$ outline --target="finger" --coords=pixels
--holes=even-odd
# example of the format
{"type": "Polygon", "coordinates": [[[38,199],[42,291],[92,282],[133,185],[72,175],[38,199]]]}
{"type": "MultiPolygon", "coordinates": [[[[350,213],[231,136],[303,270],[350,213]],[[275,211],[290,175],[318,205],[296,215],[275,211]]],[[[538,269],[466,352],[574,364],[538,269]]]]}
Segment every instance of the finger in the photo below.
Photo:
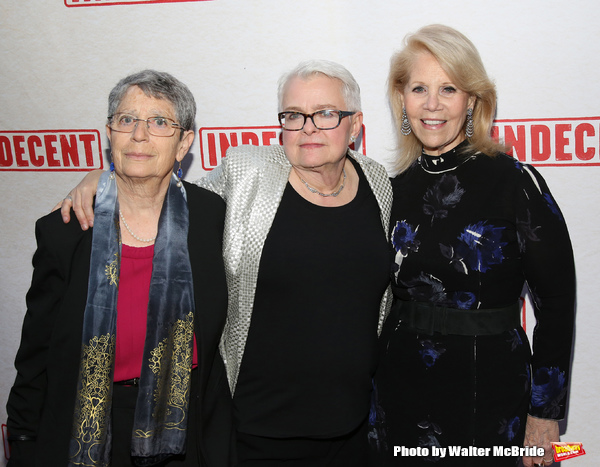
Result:
{"type": "Polygon", "coordinates": [[[61,203],[57,204],[53,210],[56,210],[59,206],[61,210],[61,215],[64,223],[69,223],[70,221],[70,210],[73,204],[73,200],[70,194],[63,199],[61,203]]]}
{"type": "Polygon", "coordinates": [[[540,466],[544,466],[549,464],[545,463],[544,457],[543,456],[541,457],[533,457],[533,463],[534,467],[537,463],[540,466]]]}
{"type": "Polygon", "coordinates": [[[90,227],[93,227],[94,221],[94,216],[93,201],[95,193],[90,190],[88,194],[84,194],[87,192],[82,191],[81,200],[81,205],[85,216],[90,227]]]}
{"type": "Polygon", "coordinates": [[[553,454],[553,450],[550,443],[550,446],[545,445],[544,448],[544,453],[542,459],[543,462],[545,466],[547,466],[551,465],[554,461],[553,454]]]}
{"type": "Polygon", "coordinates": [[[73,209],[82,229],[83,230],[87,230],[90,225],[87,214],[84,209],[83,204],[83,197],[81,194],[81,189],[76,188],[73,193],[73,209]]]}
{"type": "Polygon", "coordinates": [[[71,192],[73,203],[73,209],[80,224],[82,229],[85,230],[93,226],[94,221],[93,202],[96,189],[99,179],[103,171],[98,169],[87,174],[81,182],[71,192]]]}
{"type": "Polygon", "coordinates": [[[524,467],[540,467],[544,465],[544,461],[543,457],[539,457],[523,456],[522,460],[523,464],[524,467]]]}
{"type": "MultiPolygon", "coordinates": [[[[546,460],[542,457],[538,458],[528,458],[533,460],[532,461],[531,463],[532,467],[542,467],[549,466],[552,462],[553,464],[553,460],[548,461],[546,460]]],[[[525,466],[525,461],[524,464],[525,466]]]]}

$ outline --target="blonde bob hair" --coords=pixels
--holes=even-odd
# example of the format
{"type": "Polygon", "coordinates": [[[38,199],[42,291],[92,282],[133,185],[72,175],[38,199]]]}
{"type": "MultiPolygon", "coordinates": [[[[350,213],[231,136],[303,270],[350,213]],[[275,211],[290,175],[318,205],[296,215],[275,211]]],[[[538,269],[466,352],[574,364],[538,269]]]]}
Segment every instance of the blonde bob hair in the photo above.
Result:
{"type": "Polygon", "coordinates": [[[435,24],[426,26],[405,38],[405,47],[392,56],[388,81],[388,94],[391,104],[398,136],[399,155],[394,167],[398,173],[405,171],[422,153],[422,144],[412,131],[407,137],[401,134],[403,108],[401,94],[409,80],[413,65],[418,56],[423,53],[429,53],[435,58],[454,84],[461,90],[476,98],[473,111],[474,134],[469,139],[468,150],[479,152],[492,156],[506,149],[491,138],[491,129],[496,109],[496,92],[494,84],[487,75],[479,54],[472,42],[460,32],[448,26],[435,24]]]}

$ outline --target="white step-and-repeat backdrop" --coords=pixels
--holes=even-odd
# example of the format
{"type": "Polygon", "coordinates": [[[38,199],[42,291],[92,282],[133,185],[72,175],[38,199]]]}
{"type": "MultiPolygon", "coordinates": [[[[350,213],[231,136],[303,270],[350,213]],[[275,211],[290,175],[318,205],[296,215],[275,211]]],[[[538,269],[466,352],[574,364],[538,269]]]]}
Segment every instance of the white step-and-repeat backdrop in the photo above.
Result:
{"type": "Polygon", "coordinates": [[[31,279],[35,220],[48,212],[89,169],[107,167],[105,130],[107,94],[120,78],[148,67],[170,72],[188,85],[197,99],[196,140],[185,162],[185,178],[194,180],[218,165],[230,144],[278,144],[276,89],[278,77],[302,60],[320,57],[347,65],[362,87],[365,132],[360,150],[389,167],[395,152],[390,110],[385,95],[389,56],[402,45],[403,36],[428,23],[443,23],[457,28],[473,40],[498,88],[499,101],[496,132],[514,147],[514,156],[540,167],[567,219],[574,246],[578,276],[578,308],[573,373],[568,418],[562,425],[563,441],[584,443],[585,456],[563,462],[570,466],[597,466],[600,462],[600,415],[596,409],[600,393],[600,377],[596,367],[599,355],[600,249],[600,210],[598,201],[600,168],[600,4],[595,0],[412,1],[352,0],[162,0],[0,0],[0,423],[6,423],[5,403],[15,375],[13,363],[25,309],[24,298],[31,279]]]}

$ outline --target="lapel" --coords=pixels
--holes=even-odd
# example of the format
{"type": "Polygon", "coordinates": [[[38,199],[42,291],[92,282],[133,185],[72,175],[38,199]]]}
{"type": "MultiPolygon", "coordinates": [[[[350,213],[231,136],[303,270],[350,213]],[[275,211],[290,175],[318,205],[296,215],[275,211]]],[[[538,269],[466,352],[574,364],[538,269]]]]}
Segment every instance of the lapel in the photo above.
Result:
{"type": "Polygon", "coordinates": [[[287,183],[291,167],[281,147],[270,147],[265,162],[256,168],[252,178],[236,185],[237,196],[229,197],[227,202],[235,204],[235,209],[248,214],[243,226],[243,231],[238,231],[240,226],[228,226],[238,233],[231,232],[235,241],[228,253],[228,273],[242,280],[234,282],[236,291],[230,290],[230,298],[236,303],[230,304],[225,336],[238,336],[231,339],[227,339],[223,342],[225,354],[227,355],[227,367],[231,390],[234,392],[248,335],[261,256],[265,241],[272,225],[287,183]],[[237,191],[238,187],[243,187],[243,193],[237,191]]]}
{"type": "MultiPolygon", "coordinates": [[[[373,193],[376,198],[379,207],[382,224],[386,238],[388,238],[389,227],[393,197],[391,183],[388,175],[384,168],[370,159],[352,150],[349,150],[349,156],[355,159],[360,165],[373,193]]],[[[378,325],[378,334],[380,334],[385,320],[390,311],[392,300],[391,284],[386,290],[380,303],[380,307],[378,325]]]]}
{"type": "Polygon", "coordinates": [[[379,207],[382,224],[387,237],[389,229],[389,224],[391,213],[391,207],[393,198],[390,180],[388,175],[382,167],[378,165],[374,167],[373,161],[353,150],[348,150],[349,156],[356,160],[359,164],[377,201],[379,207]]]}

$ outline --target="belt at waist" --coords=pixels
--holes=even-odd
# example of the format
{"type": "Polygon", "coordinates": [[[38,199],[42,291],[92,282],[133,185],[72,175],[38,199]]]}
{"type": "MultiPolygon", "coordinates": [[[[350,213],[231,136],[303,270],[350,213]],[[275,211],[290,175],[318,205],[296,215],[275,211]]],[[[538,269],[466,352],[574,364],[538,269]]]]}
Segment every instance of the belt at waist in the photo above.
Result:
{"type": "MultiPolygon", "coordinates": [[[[128,386],[132,386],[136,387],[139,386],[140,380],[139,376],[138,378],[127,379],[129,380],[114,381],[113,384],[115,385],[128,386]]],[[[196,370],[197,366],[198,365],[194,366],[193,367],[191,371],[193,372],[196,370]]]]}
{"type": "Polygon", "coordinates": [[[431,335],[436,332],[446,335],[449,334],[469,336],[482,335],[496,335],[520,326],[520,306],[518,302],[505,307],[484,309],[467,310],[436,306],[430,303],[398,300],[394,304],[393,312],[401,322],[401,326],[418,332],[422,332],[431,335]]]}

